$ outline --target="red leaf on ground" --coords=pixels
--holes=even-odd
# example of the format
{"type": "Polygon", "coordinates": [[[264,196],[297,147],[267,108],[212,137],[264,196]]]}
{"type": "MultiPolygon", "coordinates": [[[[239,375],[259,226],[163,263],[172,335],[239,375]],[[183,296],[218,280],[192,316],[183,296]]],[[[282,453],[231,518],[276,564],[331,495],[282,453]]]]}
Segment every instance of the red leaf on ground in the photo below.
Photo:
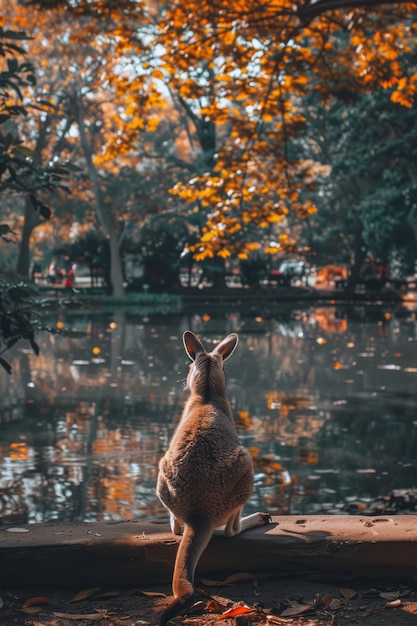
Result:
{"type": "Polygon", "coordinates": [[[240,606],[232,608],[226,611],[221,615],[219,616],[219,620],[231,618],[239,615],[243,615],[249,613],[253,611],[253,608],[249,607],[250,606],[242,605],[244,606],[240,606]]]}

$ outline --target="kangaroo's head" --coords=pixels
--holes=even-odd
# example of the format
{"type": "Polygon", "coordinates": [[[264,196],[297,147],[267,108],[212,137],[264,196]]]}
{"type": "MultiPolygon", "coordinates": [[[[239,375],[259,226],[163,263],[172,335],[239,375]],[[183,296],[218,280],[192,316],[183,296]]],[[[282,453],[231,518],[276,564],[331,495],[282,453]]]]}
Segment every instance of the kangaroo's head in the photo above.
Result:
{"type": "Polygon", "coordinates": [[[206,399],[212,396],[225,394],[225,377],[223,367],[224,361],[231,356],[238,342],[238,337],[235,333],[230,334],[217,344],[212,352],[207,352],[203,345],[195,335],[190,331],[185,331],[183,337],[183,341],[186,352],[192,361],[187,378],[187,388],[194,393],[206,399]]]}

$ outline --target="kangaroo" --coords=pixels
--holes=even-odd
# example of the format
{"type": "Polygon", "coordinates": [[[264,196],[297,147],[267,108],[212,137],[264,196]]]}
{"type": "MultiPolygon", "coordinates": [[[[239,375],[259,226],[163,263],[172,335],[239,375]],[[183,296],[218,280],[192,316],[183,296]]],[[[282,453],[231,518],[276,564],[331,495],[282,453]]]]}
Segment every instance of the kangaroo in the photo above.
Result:
{"type": "Polygon", "coordinates": [[[197,564],[215,529],[225,524],[224,534],[229,538],[247,529],[269,523],[270,515],[257,513],[241,519],[241,511],[253,490],[253,465],[249,452],[240,445],[230,406],[225,394],[226,386],[223,363],[233,353],[238,341],[237,334],[230,334],[217,344],[212,352],[207,352],[197,337],[190,331],[184,331],[183,340],[186,353],[192,361],[187,378],[186,386],[190,394],[184,406],[182,414],[167,451],[160,462],[156,494],[170,513],[171,532],[178,535],[183,532],[175,562],[172,584],[174,599],[162,614],[159,624],[165,626],[174,617],[185,613],[195,600],[194,574],[197,564]]]}

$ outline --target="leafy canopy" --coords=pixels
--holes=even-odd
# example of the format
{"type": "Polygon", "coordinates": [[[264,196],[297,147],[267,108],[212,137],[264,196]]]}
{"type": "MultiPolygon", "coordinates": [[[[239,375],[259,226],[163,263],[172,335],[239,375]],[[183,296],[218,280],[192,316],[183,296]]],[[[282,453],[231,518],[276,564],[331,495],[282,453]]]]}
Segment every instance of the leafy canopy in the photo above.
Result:
{"type": "Polygon", "coordinates": [[[174,0],[170,2],[121,0],[117,4],[110,0],[38,0],[41,6],[76,14],[81,19],[96,19],[97,28],[89,36],[97,42],[110,38],[116,40],[120,63],[133,58],[139,59],[131,74],[110,77],[119,97],[125,94],[124,125],[116,124],[100,156],[104,161],[133,151],[138,137],[145,127],[151,131],[158,127],[158,108],[169,96],[183,118],[190,147],[186,159],[190,175],[181,177],[171,192],[190,211],[203,215],[204,224],[199,242],[190,247],[197,259],[238,254],[242,259],[262,245],[268,252],[283,252],[294,248],[295,241],[288,235],[286,224],[289,213],[303,219],[317,212],[313,196],[301,192],[316,189],[316,163],[300,158],[293,149],[293,142],[306,127],[303,101],[310,93],[316,93],[322,106],[330,106],[334,98],[348,103],[356,93],[386,90],[393,102],[406,107],[413,106],[417,85],[417,74],[413,65],[404,62],[415,48],[417,4],[410,2],[339,0],[174,0]]]}

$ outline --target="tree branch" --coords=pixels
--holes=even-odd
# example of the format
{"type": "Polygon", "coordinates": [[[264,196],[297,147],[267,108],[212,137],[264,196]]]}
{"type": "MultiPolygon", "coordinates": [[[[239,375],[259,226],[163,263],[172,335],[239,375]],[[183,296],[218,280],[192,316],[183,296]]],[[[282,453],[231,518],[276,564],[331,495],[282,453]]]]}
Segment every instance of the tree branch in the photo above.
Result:
{"type": "Polygon", "coordinates": [[[318,0],[310,5],[301,7],[298,11],[298,14],[301,21],[305,23],[310,21],[316,17],[328,11],[347,9],[368,9],[386,4],[391,5],[409,4],[409,0],[329,0],[318,0]]]}

